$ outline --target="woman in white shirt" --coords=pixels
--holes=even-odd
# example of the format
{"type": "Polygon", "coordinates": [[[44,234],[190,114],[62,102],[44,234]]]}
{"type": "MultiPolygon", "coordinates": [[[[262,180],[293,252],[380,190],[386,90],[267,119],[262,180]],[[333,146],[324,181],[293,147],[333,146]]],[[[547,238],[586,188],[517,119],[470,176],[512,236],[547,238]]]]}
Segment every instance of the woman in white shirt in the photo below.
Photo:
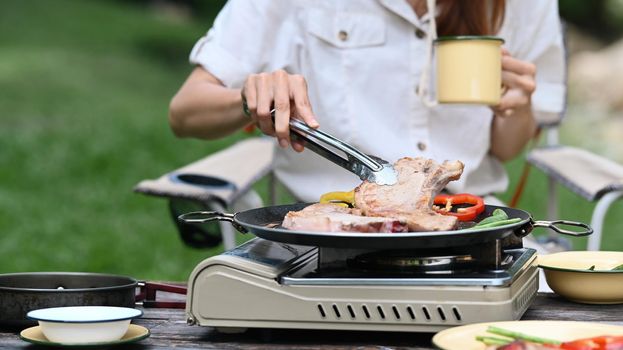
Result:
{"type": "Polygon", "coordinates": [[[436,11],[438,35],[495,35],[505,39],[502,77],[506,90],[499,105],[492,108],[473,105],[440,105],[430,109],[423,105],[416,91],[426,56],[429,17],[425,0],[328,0],[304,1],[282,0],[229,0],[206,35],[193,48],[190,59],[197,66],[170,104],[170,123],[177,136],[213,139],[235,132],[252,121],[265,133],[278,138],[274,173],[302,201],[316,201],[323,192],[352,189],[360,182],[357,177],[296,144],[290,145],[288,122],[289,117],[300,118],[313,127],[318,127],[368,153],[392,162],[404,156],[433,158],[438,161],[461,160],[465,165],[463,176],[448,186],[449,191],[488,195],[506,190],[508,179],[501,162],[517,156],[536,131],[537,120],[562,112],[564,104],[564,55],[556,0],[499,0],[483,1],[439,0],[436,11]],[[247,100],[252,119],[243,113],[242,98],[247,100]],[[272,105],[277,109],[274,126],[269,114],[272,105]]]}

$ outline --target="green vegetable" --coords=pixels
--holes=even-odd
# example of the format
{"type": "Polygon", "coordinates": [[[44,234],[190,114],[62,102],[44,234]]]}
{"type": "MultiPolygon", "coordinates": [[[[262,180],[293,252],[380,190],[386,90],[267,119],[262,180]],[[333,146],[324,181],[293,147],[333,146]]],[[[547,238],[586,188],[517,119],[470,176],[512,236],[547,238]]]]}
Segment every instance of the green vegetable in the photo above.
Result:
{"type": "MultiPolygon", "coordinates": [[[[610,271],[623,271],[623,264],[621,264],[611,269],[610,271]]],[[[587,270],[590,271],[594,271],[595,269],[595,265],[591,265],[587,270]]]]}
{"type": "Polygon", "coordinates": [[[483,228],[488,228],[501,226],[511,224],[513,224],[521,221],[521,218],[511,218],[513,219],[509,219],[493,222],[491,222],[484,225],[477,225],[472,228],[478,229],[483,228]]]}
{"type": "Polygon", "coordinates": [[[517,339],[524,340],[536,343],[558,345],[562,343],[556,340],[538,337],[518,332],[508,330],[493,326],[488,326],[487,332],[495,334],[513,338],[513,339],[517,339]]]}
{"type": "Polygon", "coordinates": [[[475,228],[492,223],[497,222],[508,219],[508,216],[504,210],[500,209],[495,209],[492,213],[492,215],[482,220],[476,225],[474,226],[475,228]]]}
{"type": "Polygon", "coordinates": [[[521,221],[521,218],[515,218],[509,219],[507,214],[504,210],[500,209],[495,209],[490,216],[481,220],[478,224],[468,229],[474,229],[489,228],[512,224],[516,223],[521,221]]]}
{"type": "Polygon", "coordinates": [[[486,345],[505,345],[511,343],[514,339],[497,337],[487,336],[476,336],[476,340],[482,342],[486,345]]]}

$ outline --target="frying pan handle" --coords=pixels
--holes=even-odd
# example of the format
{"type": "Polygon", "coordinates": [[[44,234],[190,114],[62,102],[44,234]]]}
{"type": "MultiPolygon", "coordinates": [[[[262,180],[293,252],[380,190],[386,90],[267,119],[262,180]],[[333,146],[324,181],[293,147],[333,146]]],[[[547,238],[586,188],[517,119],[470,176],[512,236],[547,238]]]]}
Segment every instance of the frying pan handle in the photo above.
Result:
{"type": "Polygon", "coordinates": [[[230,222],[235,229],[242,233],[247,233],[248,231],[246,228],[239,224],[234,220],[234,214],[224,213],[216,211],[196,211],[183,214],[178,216],[178,220],[184,223],[191,224],[201,224],[213,221],[226,221],[230,222]]]}
{"type": "Polygon", "coordinates": [[[542,227],[551,229],[558,233],[578,237],[590,235],[593,233],[593,229],[588,225],[584,223],[564,220],[556,220],[552,221],[534,221],[533,224],[534,227],[542,227]],[[557,226],[558,225],[566,225],[571,226],[580,227],[584,229],[583,231],[577,231],[567,230],[557,226]]]}

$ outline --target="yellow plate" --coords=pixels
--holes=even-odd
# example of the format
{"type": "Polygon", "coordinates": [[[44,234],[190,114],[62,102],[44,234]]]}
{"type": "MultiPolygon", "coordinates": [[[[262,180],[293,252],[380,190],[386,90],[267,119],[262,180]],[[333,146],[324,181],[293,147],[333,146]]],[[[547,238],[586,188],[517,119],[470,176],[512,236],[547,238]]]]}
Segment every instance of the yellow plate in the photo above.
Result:
{"type": "Polygon", "coordinates": [[[486,332],[488,326],[494,326],[510,330],[550,339],[562,341],[567,341],[604,335],[623,335],[623,326],[619,326],[596,323],[565,321],[511,321],[507,322],[499,322],[474,324],[447,329],[440,332],[435,335],[432,340],[434,345],[439,348],[445,350],[483,350],[487,347],[482,343],[476,340],[476,336],[496,336],[493,334],[486,332]]]}
{"type": "Polygon", "coordinates": [[[623,303],[623,270],[612,271],[613,268],[623,264],[623,252],[597,251],[571,251],[538,256],[539,267],[543,269],[547,283],[555,293],[572,301],[593,304],[612,304],[623,303]],[[587,270],[594,265],[595,270],[587,270]]]}
{"type": "Polygon", "coordinates": [[[20,333],[20,338],[25,341],[40,345],[53,346],[74,347],[97,346],[106,346],[130,343],[138,341],[146,338],[151,334],[147,328],[134,324],[130,324],[127,333],[120,339],[115,341],[107,342],[90,343],[70,344],[58,343],[49,341],[43,334],[40,326],[36,326],[25,329],[20,333]]]}

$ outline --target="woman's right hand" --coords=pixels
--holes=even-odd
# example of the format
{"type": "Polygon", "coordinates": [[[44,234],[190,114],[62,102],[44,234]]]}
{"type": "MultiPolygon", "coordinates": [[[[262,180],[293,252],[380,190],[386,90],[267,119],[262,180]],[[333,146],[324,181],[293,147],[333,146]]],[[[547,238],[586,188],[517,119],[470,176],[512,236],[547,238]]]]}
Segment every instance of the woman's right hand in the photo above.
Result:
{"type": "Polygon", "coordinates": [[[289,118],[302,119],[306,124],[313,128],[318,128],[319,125],[313,114],[309,100],[306,80],[302,75],[290,74],[281,69],[271,73],[252,74],[248,76],[241,92],[242,97],[246,104],[253,122],[258,125],[262,132],[268,135],[277,137],[281,147],[286,148],[291,144],[294,150],[301,152],[304,148],[303,144],[290,140],[289,118]],[[275,108],[275,119],[274,124],[270,114],[271,108],[275,108]]]}

